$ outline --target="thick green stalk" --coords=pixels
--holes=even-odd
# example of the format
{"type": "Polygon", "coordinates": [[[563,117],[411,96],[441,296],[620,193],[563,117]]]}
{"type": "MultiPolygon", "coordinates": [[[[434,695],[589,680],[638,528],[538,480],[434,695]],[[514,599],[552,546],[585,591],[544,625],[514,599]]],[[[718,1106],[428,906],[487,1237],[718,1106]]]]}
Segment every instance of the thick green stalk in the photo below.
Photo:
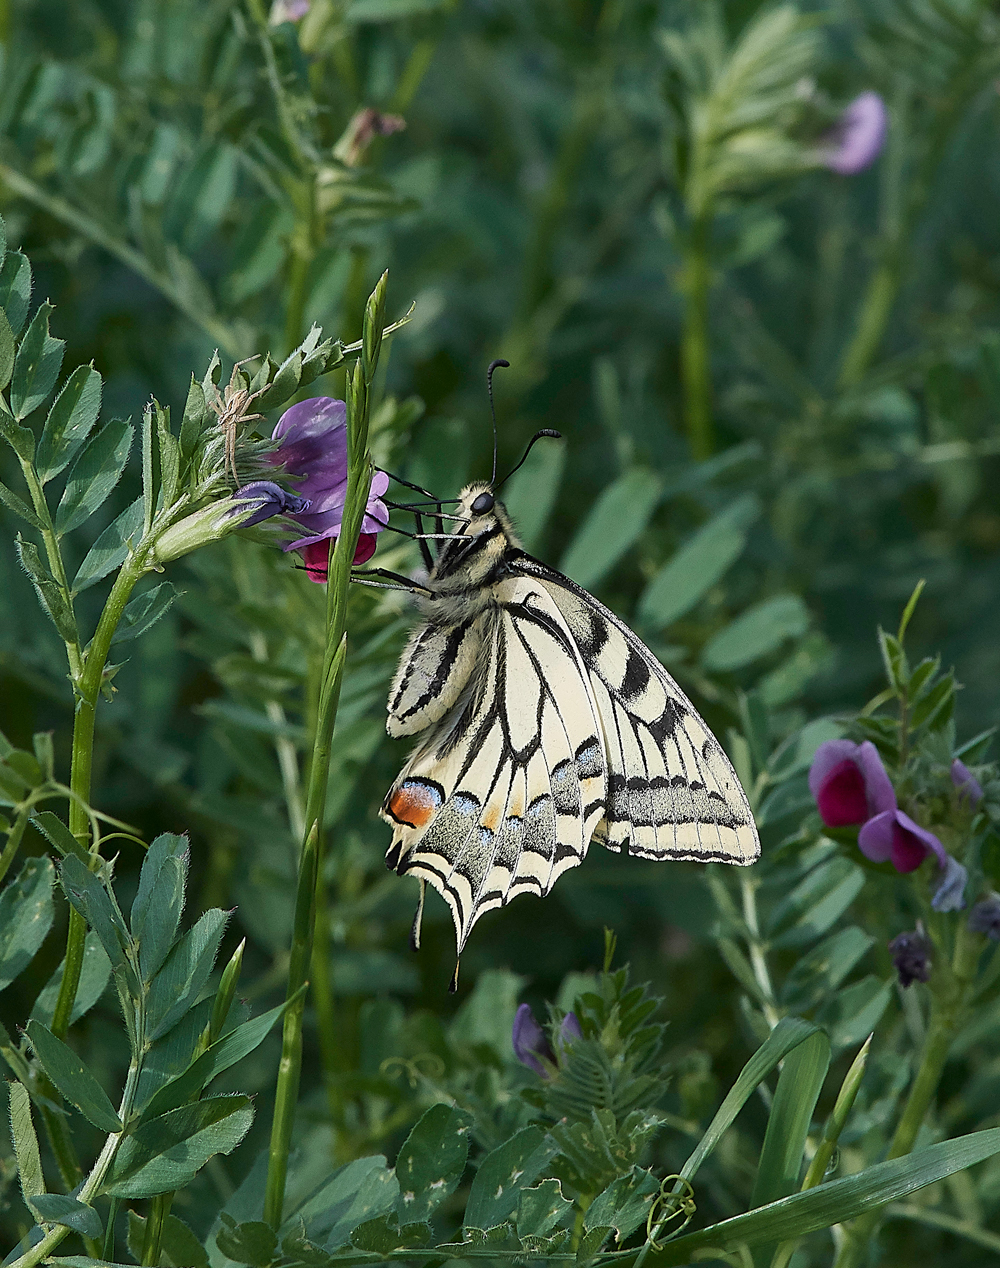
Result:
{"type": "MultiPolygon", "coordinates": [[[[348,477],[342,528],[328,559],[326,644],[306,802],[307,835],[300,858],[295,917],[286,994],[289,1004],[283,1020],[282,1052],[277,1079],[264,1204],[264,1219],[276,1231],[281,1224],[288,1163],[301,1070],[304,999],[302,992],[313,951],[317,916],[317,879],[323,867],[323,831],[330,758],[347,645],[347,608],[352,564],[365,513],[372,474],[368,445],[371,388],[378,360],[384,325],[384,300],[387,277],[384,273],[366,307],[361,357],[348,381],[347,403],[348,477]]],[[[333,1009],[327,978],[327,995],[320,1008],[333,1009]]],[[[324,1052],[324,1068],[329,1072],[333,1053],[324,1052]]]]}
{"type": "Polygon", "coordinates": [[[711,273],[709,257],[710,213],[706,212],[695,219],[688,235],[681,283],[685,302],[681,354],[681,372],[684,400],[684,420],[692,456],[697,462],[709,458],[714,450],[708,319],[708,307],[711,273]]]}
{"type": "MultiPolygon", "coordinates": [[[[76,796],[69,803],[69,829],[83,845],[91,844],[92,866],[97,862],[97,842],[90,842],[90,824],[86,807],[90,804],[96,710],[112,638],[132,591],[144,570],[142,559],[134,554],[119,572],[100,618],[94,637],[86,654],[83,670],[77,682],[77,700],[73,734],[70,788],[76,796]]],[[[52,1032],[63,1039],[68,1030],[82,970],[87,923],[73,907],[69,916],[64,971],[53,1015],[52,1032]]]]}
{"type": "MultiPolygon", "coordinates": [[[[898,1158],[911,1152],[937,1091],[953,1039],[962,1020],[983,945],[983,937],[969,931],[966,920],[961,920],[958,929],[953,961],[936,967],[931,979],[932,999],[931,1015],[918,1069],[887,1154],[887,1159],[898,1158]]],[[[873,1211],[857,1219],[847,1228],[847,1234],[833,1268],[851,1268],[860,1263],[881,1221],[881,1212],[873,1211]]]]}

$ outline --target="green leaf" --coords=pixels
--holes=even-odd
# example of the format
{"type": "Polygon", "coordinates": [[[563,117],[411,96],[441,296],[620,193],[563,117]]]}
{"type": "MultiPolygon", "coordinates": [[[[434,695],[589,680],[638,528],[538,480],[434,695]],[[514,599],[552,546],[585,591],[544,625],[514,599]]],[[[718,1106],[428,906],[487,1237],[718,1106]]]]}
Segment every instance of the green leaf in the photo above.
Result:
{"type": "Polygon", "coordinates": [[[16,337],[22,328],[28,311],[32,284],[31,268],[28,259],[20,252],[9,252],[5,255],[0,272],[0,306],[4,311],[13,334],[16,337]]]}
{"type": "Polygon", "coordinates": [[[65,642],[75,643],[79,640],[74,616],[63,590],[52,576],[42,559],[36,545],[18,534],[16,538],[16,547],[20,563],[31,580],[40,603],[65,642]]]}
{"type": "Polygon", "coordinates": [[[573,1203],[563,1196],[561,1182],[554,1178],[548,1178],[529,1188],[522,1188],[518,1198],[515,1227],[519,1237],[547,1235],[564,1220],[573,1207],[573,1203]]]}
{"type": "Polygon", "coordinates": [[[170,582],[163,582],[153,588],[142,593],[133,599],[126,605],[117,629],[112,639],[112,646],[139,637],[149,630],[172,606],[179,593],[170,582]]]}
{"type": "Polygon", "coordinates": [[[675,554],[650,582],[639,601],[639,619],[651,627],[662,628],[687,613],[718,581],[744,550],[749,530],[760,514],[760,504],[755,495],[749,494],[741,497],[699,529],[675,554]]]}
{"type": "Polygon", "coordinates": [[[605,1236],[613,1230],[619,1245],[647,1220],[653,1202],[660,1188],[660,1181],[650,1171],[634,1166],[630,1172],[615,1179],[589,1206],[584,1217],[584,1227],[587,1231],[606,1230],[605,1236]]]}
{"type": "Polygon", "coordinates": [[[216,1076],[242,1059],[257,1048],[289,1006],[290,1001],[286,1001],[265,1013],[238,1026],[212,1044],[181,1073],[158,1089],[142,1112],[144,1120],[167,1112],[196,1097],[216,1076]]]}
{"type": "Polygon", "coordinates": [[[469,1114],[452,1106],[437,1104],[427,1110],[413,1128],[400,1150],[396,1162],[395,1173],[400,1186],[398,1213],[401,1224],[426,1221],[443,1200],[453,1192],[461,1180],[465,1168],[469,1146],[469,1133],[473,1120],[469,1114]]]}
{"type": "Polygon", "coordinates": [[[141,495],[115,519],[100,535],[82,562],[72,583],[73,593],[78,593],[101,579],[124,562],[130,550],[137,545],[142,536],[144,504],[141,495]]]}
{"type": "Polygon", "coordinates": [[[125,420],[113,419],[93,436],[74,462],[56,512],[55,525],[58,534],[64,535],[82,524],[102,505],[120,479],[128,459],[134,434],[134,428],[125,420]]]}
{"type": "MultiPolygon", "coordinates": [[[[209,1255],[197,1237],[184,1221],[172,1214],[168,1214],[162,1226],[160,1244],[161,1255],[160,1262],[166,1268],[209,1268],[209,1255]]],[[[137,1262],[141,1262],[145,1234],[146,1220],[130,1209],[128,1228],[128,1246],[137,1262]]]]}
{"type": "Polygon", "coordinates": [[[282,1232],[296,1232],[304,1228],[308,1238],[332,1251],[347,1243],[351,1233],[358,1225],[393,1209],[398,1201],[399,1186],[394,1173],[389,1171],[382,1156],[370,1156],[345,1164],[288,1215],[282,1227],[282,1232]]]}
{"type": "Polygon", "coordinates": [[[662,493],[662,480],[657,474],[642,468],[635,468],[626,472],[604,489],[589,511],[560,562],[560,570],[586,588],[590,588],[602,578],[636,541],[645,529],[662,493]]]}
{"type": "Polygon", "coordinates": [[[1,394],[0,396],[0,433],[14,451],[25,463],[29,463],[33,460],[35,445],[34,433],[29,428],[19,426],[10,413],[1,394]]]}
{"type": "Polygon", "coordinates": [[[827,1029],[834,1047],[839,1049],[859,1043],[875,1030],[894,993],[894,983],[869,975],[841,990],[824,1004],[818,1015],[818,1019],[827,1029]]]}
{"type": "Polygon", "coordinates": [[[225,1226],[216,1233],[216,1244],[223,1255],[237,1263],[250,1265],[254,1268],[266,1268],[274,1260],[277,1247],[277,1236],[270,1226],[261,1221],[248,1221],[238,1224],[223,1212],[222,1219],[225,1226]]]}
{"type": "Polygon", "coordinates": [[[0,502],[10,511],[24,520],[35,529],[41,531],[44,527],[42,522],[30,507],[16,494],[5,485],[0,482],[0,502]]]}
{"type": "Polygon", "coordinates": [[[431,1227],[425,1222],[416,1222],[400,1226],[396,1212],[390,1212],[358,1225],[351,1235],[351,1243],[356,1249],[385,1254],[398,1250],[428,1246],[432,1236],[431,1227]]]}
{"type": "Polygon", "coordinates": [[[105,1092],[91,1072],[68,1046],[39,1021],[32,1020],[28,1023],[27,1034],[38,1058],[51,1081],[65,1098],[77,1108],[92,1124],[104,1133],[117,1133],[123,1131],[123,1125],[105,1092]]]}
{"type": "MultiPolygon", "coordinates": [[[[70,1021],[72,1025],[94,1006],[105,990],[111,973],[111,964],[95,932],[91,929],[86,936],[81,974],[70,1021]]],[[[63,960],[37,998],[30,1016],[50,1027],[65,965],[63,960]]]]}
{"type": "Polygon", "coordinates": [[[344,16],[345,21],[354,23],[395,21],[412,16],[432,12],[442,7],[446,0],[349,0],[344,16]]]}
{"type": "Polygon", "coordinates": [[[141,1125],[123,1140],[102,1191],[110,1196],[130,1199],[147,1197],[181,1188],[190,1182],[209,1158],[219,1153],[229,1154],[240,1142],[252,1124],[253,1110],[249,1097],[240,1095],[205,1098],[193,1105],[179,1108],[141,1125]]]}
{"type": "Polygon", "coordinates": [[[31,1207],[33,1198],[46,1192],[37,1137],[32,1120],[30,1094],[21,1082],[13,1081],[8,1086],[11,1132],[21,1189],[26,1203],[31,1207]]]}
{"type": "MultiPolygon", "coordinates": [[[[857,1217],[1000,1153],[1000,1128],[993,1128],[935,1144],[904,1157],[877,1164],[858,1173],[829,1182],[681,1237],[659,1250],[649,1252],[644,1262],[654,1268],[692,1263],[696,1251],[706,1248],[736,1252],[741,1243],[751,1246],[792,1239],[857,1217]]],[[[634,1261],[623,1257],[623,1265],[634,1261]]]]}
{"type": "Polygon", "coordinates": [[[100,374],[91,366],[79,366],[69,377],[50,410],[39,439],[36,456],[36,465],[40,480],[44,483],[62,471],[88,436],[98,417],[101,405],[102,381],[100,374]]]}
{"type": "Polygon", "coordinates": [[[197,449],[199,440],[204,430],[208,427],[213,416],[206,402],[205,388],[192,376],[191,383],[183,412],[179,440],[180,455],[182,467],[191,460],[197,449]]]}
{"type": "Polygon", "coordinates": [[[20,422],[47,398],[55,385],[62,362],[65,342],[54,338],[49,334],[49,317],[54,307],[46,300],[40,305],[23,338],[16,354],[10,393],[11,408],[16,419],[20,422]]]}
{"type": "Polygon", "coordinates": [[[38,1195],[33,1202],[35,1212],[42,1221],[48,1224],[58,1224],[96,1240],[103,1236],[103,1226],[97,1211],[71,1197],[60,1194],[38,1195]]]}
{"type": "Polygon", "coordinates": [[[557,499],[565,466],[567,450],[566,444],[549,440],[536,443],[521,468],[512,475],[504,488],[504,504],[512,518],[525,550],[531,552],[539,548],[544,530],[557,499]]]}
{"type": "Polygon", "coordinates": [[[195,1002],[210,976],[222,935],[229,917],[227,913],[217,909],[212,909],[202,915],[196,924],[173,948],[162,967],[153,979],[147,1002],[147,1032],[150,1039],[154,1040],[165,1034],[195,1002]]]}
{"type": "Polygon", "coordinates": [[[800,596],[790,594],[777,596],[754,605],[713,636],[702,652],[702,662],[709,670],[722,671],[738,669],[777,650],[786,639],[801,636],[808,628],[811,615],[800,596]]]}
{"type": "Polygon", "coordinates": [[[5,314],[0,310],[0,389],[6,387],[10,380],[14,364],[16,348],[15,337],[5,314]]]}
{"type": "Polygon", "coordinates": [[[860,866],[841,856],[835,856],[817,866],[776,905],[768,925],[768,930],[774,944],[781,947],[798,946],[812,942],[827,931],[852,903],[864,885],[865,873],[860,866]]]}
{"type": "Polygon", "coordinates": [[[196,251],[221,222],[235,193],[237,170],[237,150],[225,141],[218,141],[205,149],[179,181],[169,202],[165,218],[168,225],[168,233],[180,240],[183,249],[189,252],[196,251]]]}
{"type": "Polygon", "coordinates": [[[122,967],[125,963],[125,948],[129,943],[129,937],[122,918],[101,881],[73,854],[63,860],[60,871],[62,885],[68,899],[95,931],[114,969],[122,967]]]}
{"type": "Polygon", "coordinates": [[[521,1189],[531,1184],[556,1152],[556,1145],[537,1127],[525,1127],[484,1158],[472,1184],[464,1217],[464,1227],[489,1229],[504,1222],[516,1208],[521,1189]]]}
{"type": "Polygon", "coordinates": [[[794,1011],[800,1011],[814,1006],[832,994],[874,943],[875,939],[857,926],[850,926],[829,936],[797,961],[789,973],[782,988],[781,1001],[794,1011]]]}
{"type": "Polygon", "coordinates": [[[26,859],[16,878],[0,893],[0,990],[6,988],[31,962],[47,936],[54,917],[53,898],[54,867],[47,857],[26,859]]]}
{"type": "Polygon", "coordinates": [[[797,1189],[805,1144],[813,1114],[830,1063],[830,1042],[825,1034],[817,1032],[793,1049],[784,1060],[771,1108],[750,1206],[754,1208],[786,1196],[797,1189]]]}
{"type": "Polygon", "coordinates": [[[130,914],[131,934],[139,945],[140,969],[144,981],[149,982],[163,963],[174,941],[183,911],[189,856],[189,841],[183,836],[165,833],[157,837],[150,846],[143,861],[138,888],[130,914]]]}
{"type": "Polygon", "coordinates": [[[692,1179],[704,1161],[714,1149],[756,1087],[786,1055],[819,1029],[816,1025],[798,1018],[783,1018],[746,1064],[736,1082],[730,1090],[701,1140],[682,1168],[680,1174],[686,1180],[692,1179]]]}
{"type": "Polygon", "coordinates": [[[85,848],[70,831],[67,825],[51,811],[40,811],[32,818],[32,823],[63,856],[74,854],[85,864],[89,863],[90,855],[85,848]]]}

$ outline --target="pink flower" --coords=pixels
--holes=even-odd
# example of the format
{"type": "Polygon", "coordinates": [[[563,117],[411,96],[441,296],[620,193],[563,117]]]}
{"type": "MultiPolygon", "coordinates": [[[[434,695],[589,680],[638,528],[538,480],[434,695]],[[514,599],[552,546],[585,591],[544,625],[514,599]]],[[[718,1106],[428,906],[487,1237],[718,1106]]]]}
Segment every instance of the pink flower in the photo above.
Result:
{"type": "Polygon", "coordinates": [[[876,862],[890,861],[897,872],[908,873],[917,869],[930,853],[935,855],[941,870],[941,880],[931,900],[934,910],[942,912],[957,910],[964,906],[964,891],[967,879],[967,870],[947,853],[938,837],[919,825],[900,809],[883,811],[866,822],[859,832],[858,846],[869,859],[876,862]]]}
{"type": "Polygon", "coordinates": [[[817,748],[808,777],[810,790],[815,799],[824,823],[830,828],[860,824],[885,811],[894,810],[897,804],[894,790],[875,747],[869,740],[859,745],[847,739],[825,741],[817,748]]]}
{"type": "Polygon", "coordinates": [[[878,93],[869,90],[861,94],[846,107],[836,125],[826,137],[827,145],[820,153],[820,162],[840,175],[853,175],[870,166],[880,154],[885,142],[888,126],[888,113],[883,100],[878,93]]]}
{"type": "MultiPolygon", "coordinates": [[[[348,472],[346,410],[344,402],[326,397],[318,397],[294,404],[282,415],[271,437],[282,442],[267,458],[273,466],[282,466],[287,474],[296,479],[296,493],[308,500],[308,507],[289,515],[304,531],[304,535],[284,545],[284,551],[298,550],[303,554],[307,575],[318,584],[326,581],[329,541],[337,537],[342,524],[348,472]]],[[[389,476],[376,470],[370,487],[365,515],[353,563],[364,563],[374,554],[377,534],[387,526],[388,511],[382,499],[388,488],[389,476]]]]}

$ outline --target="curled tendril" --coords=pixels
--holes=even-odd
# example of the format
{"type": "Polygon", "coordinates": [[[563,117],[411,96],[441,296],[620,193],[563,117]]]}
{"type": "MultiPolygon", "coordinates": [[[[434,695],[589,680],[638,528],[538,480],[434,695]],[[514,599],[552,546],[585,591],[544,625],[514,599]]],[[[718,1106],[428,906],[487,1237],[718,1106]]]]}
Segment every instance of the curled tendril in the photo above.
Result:
{"type": "Polygon", "coordinates": [[[697,1210],[694,1198],[694,1192],[690,1182],[678,1174],[666,1176],[661,1183],[659,1191],[650,1208],[647,1218],[647,1240],[652,1250],[660,1250],[661,1246],[656,1240],[656,1236],[670,1221],[683,1217],[682,1222],[670,1232],[669,1237],[673,1238],[680,1234],[690,1221],[697,1210]]]}
{"type": "Polygon", "coordinates": [[[380,1064],[379,1072],[390,1079],[404,1074],[411,1088],[415,1087],[421,1078],[428,1080],[440,1079],[445,1073],[445,1064],[440,1057],[432,1053],[422,1053],[410,1059],[399,1057],[389,1057],[380,1064]],[[422,1069],[420,1062],[427,1068],[422,1069]]]}

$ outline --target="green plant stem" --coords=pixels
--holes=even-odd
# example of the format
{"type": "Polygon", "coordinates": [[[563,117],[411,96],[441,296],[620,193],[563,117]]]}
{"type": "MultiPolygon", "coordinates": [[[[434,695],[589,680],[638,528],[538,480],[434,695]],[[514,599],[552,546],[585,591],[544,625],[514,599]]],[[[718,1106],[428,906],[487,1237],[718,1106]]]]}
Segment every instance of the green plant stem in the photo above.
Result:
{"type": "MultiPolygon", "coordinates": [[[[72,593],[70,589],[58,539],[41,483],[33,463],[21,461],[22,472],[29,491],[35,512],[43,524],[41,531],[48,563],[54,579],[60,588],[69,611],[73,614],[74,628],[76,624],[72,593]]],[[[83,669],[83,660],[78,636],[75,640],[65,642],[72,683],[77,684],[83,669]]]]}
{"type": "Polygon", "coordinates": [[[708,304],[711,276],[709,256],[710,214],[706,210],[695,219],[687,236],[681,286],[685,301],[681,351],[681,374],[684,398],[684,420],[692,457],[697,461],[707,459],[714,451],[708,322],[708,304]]]}
{"type": "MultiPolygon", "coordinates": [[[[317,916],[317,879],[323,868],[323,830],[332,743],[347,647],[347,608],[352,564],[365,513],[372,472],[368,444],[371,391],[384,329],[384,297],[387,278],[384,274],[366,308],[362,355],[349,378],[347,397],[348,478],[341,532],[328,558],[326,639],[311,764],[309,770],[305,818],[307,833],[300,859],[295,914],[286,996],[289,1003],[283,1021],[282,1050],[277,1079],[264,1203],[264,1220],[276,1231],[281,1225],[288,1163],[301,1070],[304,1002],[303,988],[313,953],[317,916]]],[[[323,1052],[324,1070],[331,1073],[331,1053],[323,1052]]],[[[333,1009],[327,978],[327,996],[319,1007],[333,1009]]]]}
{"type": "Polygon", "coordinates": [[[2,880],[14,860],[28,822],[30,814],[30,805],[19,810],[15,820],[9,831],[7,839],[0,857],[0,882],[2,880]]]}
{"type": "Polygon", "coordinates": [[[158,1268],[160,1260],[160,1250],[163,1232],[173,1199],[173,1191],[153,1197],[146,1222],[141,1260],[142,1268],[158,1268]]]}
{"type": "Polygon", "coordinates": [[[854,386],[863,376],[881,344],[902,279],[902,261],[900,252],[895,248],[890,250],[871,278],[858,317],[855,330],[844,357],[838,379],[838,388],[842,391],[854,386]]]}
{"type": "MultiPolygon", "coordinates": [[[[931,979],[932,999],[931,1014],[918,1068],[887,1154],[887,1160],[901,1157],[911,1152],[935,1096],[948,1056],[952,1041],[961,1022],[983,945],[983,938],[969,930],[965,920],[960,920],[952,963],[937,965],[931,979]]],[[[833,1268],[852,1268],[861,1261],[882,1219],[881,1211],[873,1211],[857,1219],[846,1230],[846,1236],[833,1268]]]]}
{"type": "Polygon", "coordinates": [[[200,297],[190,293],[167,272],[157,268],[143,255],[123,240],[116,237],[93,218],[56,195],[51,194],[22,173],[8,164],[0,163],[0,181],[11,190],[70,227],[130,268],[157,290],[195,325],[209,336],[210,340],[234,359],[244,356],[250,351],[243,340],[217,315],[206,308],[200,297]]]}
{"type": "MultiPolygon", "coordinates": [[[[134,586],[144,572],[143,557],[134,554],[120,570],[102,613],[77,683],[77,702],[73,733],[70,787],[75,795],[69,805],[69,828],[81,843],[90,846],[92,870],[97,864],[99,841],[90,839],[90,822],[87,811],[90,802],[96,710],[112,639],[134,586]]],[[[54,1011],[51,1029],[57,1037],[64,1038],[68,1030],[82,970],[87,924],[74,908],[70,909],[64,970],[54,1011]]]]}
{"type": "Polygon", "coordinates": [[[288,296],[285,321],[285,349],[288,354],[298,346],[305,334],[305,309],[317,245],[316,240],[318,220],[315,177],[311,175],[302,181],[295,200],[299,206],[296,225],[291,237],[289,267],[288,296]]]}

